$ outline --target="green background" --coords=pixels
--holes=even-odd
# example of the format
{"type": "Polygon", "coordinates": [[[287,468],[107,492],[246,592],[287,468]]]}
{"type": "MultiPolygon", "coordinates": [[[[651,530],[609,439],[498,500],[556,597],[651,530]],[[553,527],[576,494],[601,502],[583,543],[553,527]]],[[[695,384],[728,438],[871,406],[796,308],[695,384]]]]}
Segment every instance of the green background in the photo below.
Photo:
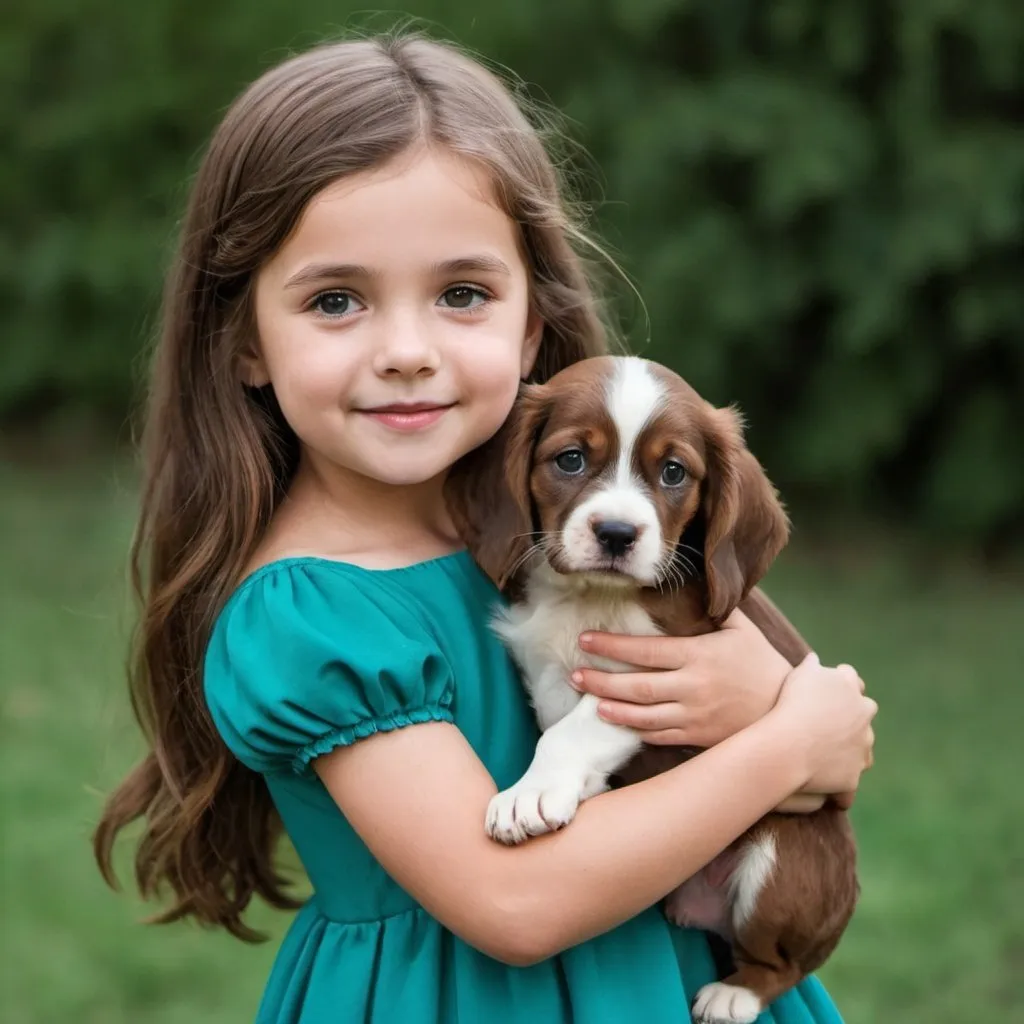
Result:
{"type": "MultiPolygon", "coordinates": [[[[1024,132],[1020,123],[1024,14],[1016,0],[829,0],[574,0],[483,3],[436,0],[406,10],[525,78],[533,95],[566,111],[571,173],[600,230],[644,299],[616,286],[617,313],[634,347],[679,369],[714,402],[737,401],[749,417],[749,440],[792,507],[796,534],[768,586],[826,659],[853,661],[880,702],[877,760],[855,808],[865,892],[855,921],[823,974],[851,1024],[1024,1020],[1024,832],[1019,825],[1024,657],[1024,288],[1024,132]]],[[[0,100],[7,143],[0,173],[5,225],[0,237],[0,676],[3,701],[3,1019],[18,1024],[249,1021],[273,953],[184,925],[158,929],[137,924],[144,908],[104,890],[90,861],[87,840],[102,798],[139,752],[121,669],[132,610],[125,593],[125,556],[137,500],[135,467],[124,449],[173,230],[204,140],[231,99],[254,76],[292,51],[355,26],[386,29],[397,19],[336,2],[14,0],[0,29],[0,100]]],[[[253,916],[278,936],[287,920],[260,907],[253,916]]]]}

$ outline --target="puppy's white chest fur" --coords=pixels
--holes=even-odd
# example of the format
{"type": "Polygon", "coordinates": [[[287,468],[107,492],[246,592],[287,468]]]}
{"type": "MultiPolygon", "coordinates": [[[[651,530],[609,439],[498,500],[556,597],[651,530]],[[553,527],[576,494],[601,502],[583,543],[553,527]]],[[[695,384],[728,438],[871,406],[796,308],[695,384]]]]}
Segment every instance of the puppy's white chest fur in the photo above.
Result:
{"type": "Polygon", "coordinates": [[[662,633],[638,601],[633,586],[561,576],[544,564],[535,569],[528,580],[525,599],[501,611],[493,623],[495,630],[506,643],[523,672],[523,682],[529,694],[542,730],[546,730],[575,708],[582,695],[570,685],[569,678],[574,669],[587,666],[607,671],[626,670],[634,666],[585,653],[579,646],[579,635],[586,631],[601,631],[631,635],[658,635],[662,633]]]}

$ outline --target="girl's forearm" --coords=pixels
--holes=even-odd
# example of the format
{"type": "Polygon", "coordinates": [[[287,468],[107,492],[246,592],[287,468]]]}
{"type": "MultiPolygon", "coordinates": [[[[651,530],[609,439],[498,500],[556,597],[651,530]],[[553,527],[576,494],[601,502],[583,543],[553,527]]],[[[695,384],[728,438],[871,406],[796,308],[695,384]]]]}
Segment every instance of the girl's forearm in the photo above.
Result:
{"type": "Polygon", "coordinates": [[[496,785],[462,734],[449,723],[426,723],[374,736],[319,758],[313,765],[346,817],[387,872],[430,913],[469,944],[498,959],[517,965],[532,963],[610,929],[647,908],[703,866],[746,829],[806,782],[805,746],[783,715],[771,714],[689,762],[636,785],[597,797],[581,806],[576,820],[561,832],[504,848],[486,836],[483,819],[496,785]]]}
{"type": "Polygon", "coordinates": [[[571,826],[557,834],[534,839],[515,849],[494,848],[508,915],[537,944],[531,958],[540,959],[606,931],[647,908],[700,869],[744,831],[798,789],[807,777],[798,750],[778,716],[770,715],[685,764],[636,785],[601,795],[584,804],[571,826]]]}

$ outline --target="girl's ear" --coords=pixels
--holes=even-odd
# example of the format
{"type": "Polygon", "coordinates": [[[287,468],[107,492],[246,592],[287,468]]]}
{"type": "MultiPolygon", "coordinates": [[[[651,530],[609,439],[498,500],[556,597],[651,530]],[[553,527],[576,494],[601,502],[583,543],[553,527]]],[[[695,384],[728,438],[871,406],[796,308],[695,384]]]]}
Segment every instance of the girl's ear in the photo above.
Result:
{"type": "Polygon", "coordinates": [[[530,376],[537,359],[542,341],[545,324],[543,320],[536,311],[530,310],[522,351],[522,357],[520,379],[524,381],[530,376]]]}
{"type": "Polygon", "coordinates": [[[257,342],[248,340],[238,358],[238,369],[239,377],[246,386],[257,388],[262,387],[270,383],[270,376],[257,342]]]}
{"type": "Polygon", "coordinates": [[[243,383],[250,387],[259,388],[264,386],[270,383],[270,377],[262,363],[254,361],[241,363],[241,376],[243,383]]]}

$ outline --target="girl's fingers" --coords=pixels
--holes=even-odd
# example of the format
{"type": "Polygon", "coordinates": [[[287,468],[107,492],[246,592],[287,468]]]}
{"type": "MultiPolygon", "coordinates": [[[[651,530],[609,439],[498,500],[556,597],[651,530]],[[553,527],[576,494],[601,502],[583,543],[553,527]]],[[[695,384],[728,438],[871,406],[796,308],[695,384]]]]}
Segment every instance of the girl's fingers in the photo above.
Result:
{"type": "Polygon", "coordinates": [[[861,692],[865,693],[865,685],[863,679],[860,678],[855,668],[848,664],[844,663],[837,666],[837,671],[841,672],[844,676],[852,681],[857,681],[861,692]]]}
{"type": "Polygon", "coordinates": [[[680,706],[675,703],[655,704],[651,705],[635,704],[617,701],[601,701],[598,706],[598,712],[601,718],[607,721],[646,732],[680,728],[680,706]]]}
{"type": "Polygon", "coordinates": [[[588,632],[581,635],[579,642],[581,648],[589,653],[605,657],[641,668],[658,669],[676,669],[682,667],[686,660],[685,653],[687,644],[693,642],[693,638],[683,638],[660,636],[630,636],[618,634],[588,632]]]}
{"type": "Polygon", "coordinates": [[[656,704],[672,700],[673,696],[669,691],[672,687],[672,682],[668,672],[648,673],[610,673],[589,669],[579,669],[573,675],[573,685],[581,691],[611,700],[642,704],[656,704]]]}

